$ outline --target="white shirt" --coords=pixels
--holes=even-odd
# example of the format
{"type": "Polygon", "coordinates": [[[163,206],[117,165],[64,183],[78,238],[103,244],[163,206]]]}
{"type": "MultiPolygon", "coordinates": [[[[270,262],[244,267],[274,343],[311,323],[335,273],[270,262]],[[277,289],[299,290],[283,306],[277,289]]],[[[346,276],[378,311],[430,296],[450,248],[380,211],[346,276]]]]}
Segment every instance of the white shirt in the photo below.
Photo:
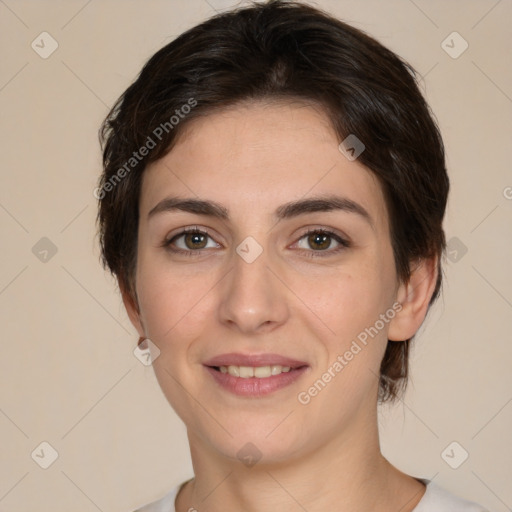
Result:
{"type": "MultiPolygon", "coordinates": [[[[465,500],[454,495],[430,480],[418,478],[416,479],[426,484],[426,490],[422,498],[412,512],[489,512],[484,508],[476,503],[465,500]]],[[[139,508],[134,512],[175,512],[175,499],[180,489],[186,482],[174,488],[162,498],[139,508]]]]}

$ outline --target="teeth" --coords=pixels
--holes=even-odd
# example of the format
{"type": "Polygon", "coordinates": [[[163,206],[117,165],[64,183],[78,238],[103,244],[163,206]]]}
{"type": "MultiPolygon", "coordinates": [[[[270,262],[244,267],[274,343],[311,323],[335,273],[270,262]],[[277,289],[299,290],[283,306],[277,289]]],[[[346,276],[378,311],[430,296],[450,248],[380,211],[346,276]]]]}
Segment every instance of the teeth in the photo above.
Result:
{"type": "Polygon", "coordinates": [[[237,366],[231,365],[227,367],[225,366],[220,366],[219,368],[222,373],[228,373],[234,377],[247,378],[255,377],[258,378],[267,378],[271,376],[278,375],[281,373],[290,371],[290,367],[283,366],[277,365],[258,367],[237,366]]]}
{"type": "Polygon", "coordinates": [[[264,367],[258,367],[254,368],[254,377],[261,378],[267,378],[271,376],[272,374],[272,369],[269,365],[264,367]]]}
{"type": "Polygon", "coordinates": [[[280,371],[285,371],[285,372],[289,371],[289,367],[282,367],[278,365],[275,365],[271,367],[271,374],[273,375],[277,375],[282,372],[280,371]]]}
{"type": "MultiPolygon", "coordinates": [[[[239,367],[239,374],[238,376],[242,378],[249,378],[254,376],[254,368],[252,367],[248,367],[243,366],[239,367]]],[[[228,370],[229,372],[229,367],[228,370]]]]}
{"type": "Polygon", "coordinates": [[[236,366],[228,366],[228,368],[227,369],[229,374],[235,377],[240,377],[240,367],[236,366]]]}

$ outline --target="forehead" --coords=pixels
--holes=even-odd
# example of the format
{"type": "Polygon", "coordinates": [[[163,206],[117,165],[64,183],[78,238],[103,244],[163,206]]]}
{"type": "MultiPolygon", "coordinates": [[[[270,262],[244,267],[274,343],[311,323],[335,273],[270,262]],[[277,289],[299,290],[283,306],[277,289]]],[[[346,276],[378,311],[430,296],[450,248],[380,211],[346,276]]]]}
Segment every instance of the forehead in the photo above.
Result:
{"type": "Polygon", "coordinates": [[[164,157],[148,166],[144,174],[140,208],[142,217],[167,196],[194,197],[213,200],[227,207],[235,217],[258,214],[269,215],[282,204],[311,196],[337,194],[361,204],[370,214],[379,231],[387,232],[387,212],[381,187],[374,174],[356,160],[350,162],[339,150],[340,142],[324,112],[318,107],[298,102],[259,102],[231,107],[188,122],[172,150],[164,157]]]}

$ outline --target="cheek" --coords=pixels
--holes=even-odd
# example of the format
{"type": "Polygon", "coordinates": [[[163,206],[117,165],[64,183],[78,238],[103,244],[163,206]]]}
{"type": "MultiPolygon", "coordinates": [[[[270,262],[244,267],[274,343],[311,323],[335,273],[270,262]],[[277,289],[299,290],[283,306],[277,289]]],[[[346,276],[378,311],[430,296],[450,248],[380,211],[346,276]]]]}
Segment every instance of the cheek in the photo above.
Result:
{"type": "Polygon", "coordinates": [[[297,281],[295,290],[304,303],[316,316],[325,327],[329,337],[342,343],[355,337],[363,330],[373,324],[385,310],[387,306],[386,296],[389,295],[389,290],[385,288],[386,284],[382,279],[378,270],[374,266],[368,265],[352,266],[349,271],[332,272],[327,276],[313,280],[297,281]]]}
{"type": "MultiPolygon", "coordinates": [[[[327,335],[319,336],[324,356],[320,360],[315,372],[308,380],[307,385],[302,391],[314,404],[310,410],[319,412],[337,403],[339,415],[351,415],[360,404],[365,401],[365,396],[373,396],[377,385],[380,366],[387,344],[387,329],[389,324],[381,320],[381,314],[385,314],[390,305],[385,298],[390,294],[378,271],[374,267],[349,274],[341,274],[331,279],[324,293],[317,290],[311,296],[315,314],[330,329],[327,335]]],[[[336,414],[326,422],[331,422],[334,429],[339,418],[336,414]]],[[[311,293],[315,288],[309,288],[311,293]]],[[[315,334],[321,334],[318,329],[315,334]]]]}
{"type": "Polygon", "coordinates": [[[170,402],[183,419],[188,414],[186,393],[183,393],[183,386],[187,389],[194,389],[193,374],[189,373],[192,366],[198,359],[191,349],[196,349],[196,341],[204,338],[205,323],[212,315],[208,310],[208,292],[213,285],[199,273],[196,277],[179,275],[176,271],[171,272],[160,269],[155,265],[149,265],[140,274],[141,279],[138,289],[139,300],[141,307],[141,314],[146,334],[159,349],[159,354],[152,364],[160,386],[170,402]]]}
{"type": "Polygon", "coordinates": [[[381,315],[388,311],[392,297],[393,274],[386,273],[385,268],[377,259],[370,258],[350,267],[350,273],[344,272],[333,273],[321,288],[309,285],[303,289],[303,294],[310,297],[312,308],[316,315],[328,329],[321,339],[326,356],[311,382],[318,378],[325,382],[332,377],[324,372],[330,371],[337,376],[331,379],[334,383],[318,403],[331,400],[338,400],[340,392],[344,397],[343,401],[357,403],[363,394],[374,387],[387,343],[387,332],[390,318],[388,314],[388,322],[381,320],[381,315]],[[332,367],[337,360],[337,366],[332,367]]]}
{"type": "Polygon", "coordinates": [[[178,338],[187,339],[194,327],[200,324],[201,318],[205,319],[203,308],[206,303],[205,298],[215,282],[197,271],[192,276],[177,272],[155,264],[142,267],[137,291],[141,309],[141,314],[147,335],[156,342],[162,343],[162,348],[178,338]]]}

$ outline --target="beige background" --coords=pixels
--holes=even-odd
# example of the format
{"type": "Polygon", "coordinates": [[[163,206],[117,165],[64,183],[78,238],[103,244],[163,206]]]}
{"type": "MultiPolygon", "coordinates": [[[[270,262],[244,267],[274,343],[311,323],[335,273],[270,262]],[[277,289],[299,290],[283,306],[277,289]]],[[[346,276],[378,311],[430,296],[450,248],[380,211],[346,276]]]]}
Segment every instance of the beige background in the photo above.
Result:
{"type": "MultiPolygon", "coordinates": [[[[162,395],[150,367],[145,367],[132,353],[137,337],[125,314],[113,280],[100,268],[95,230],[96,202],[92,194],[101,166],[96,132],[110,105],[129,84],[152,53],[187,28],[231,4],[230,0],[104,1],[46,1],[0,0],[0,39],[3,59],[0,73],[1,143],[0,225],[2,241],[0,273],[0,306],[2,322],[2,356],[0,360],[0,511],[126,511],[156,498],[192,474],[185,429],[162,395]],[[44,60],[30,45],[34,40],[40,53],[51,49],[49,36],[38,36],[45,30],[58,42],[58,49],[44,60]],[[44,440],[58,452],[58,458],[46,470],[37,465],[51,454],[44,440]],[[45,253],[49,248],[48,238],[58,251],[45,253]]],[[[413,381],[402,403],[381,411],[381,432],[383,453],[404,472],[429,479],[496,512],[512,510],[512,379],[511,375],[512,279],[512,178],[510,162],[512,111],[511,31],[512,7],[510,0],[452,1],[399,0],[377,1],[319,0],[317,4],[369,33],[410,61],[424,77],[423,87],[444,135],[452,187],[445,226],[452,253],[447,263],[445,292],[418,335],[412,362],[413,381]],[[440,44],[456,30],[470,46],[457,58],[450,57],[440,44]],[[457,462],[465,449],[470,457],[455,470],[440,455],[453,440],[459,443],[448,460],[457,462]]],[[[462,49],[461,39],[447,39],[452,52],[462,49]]]]}

